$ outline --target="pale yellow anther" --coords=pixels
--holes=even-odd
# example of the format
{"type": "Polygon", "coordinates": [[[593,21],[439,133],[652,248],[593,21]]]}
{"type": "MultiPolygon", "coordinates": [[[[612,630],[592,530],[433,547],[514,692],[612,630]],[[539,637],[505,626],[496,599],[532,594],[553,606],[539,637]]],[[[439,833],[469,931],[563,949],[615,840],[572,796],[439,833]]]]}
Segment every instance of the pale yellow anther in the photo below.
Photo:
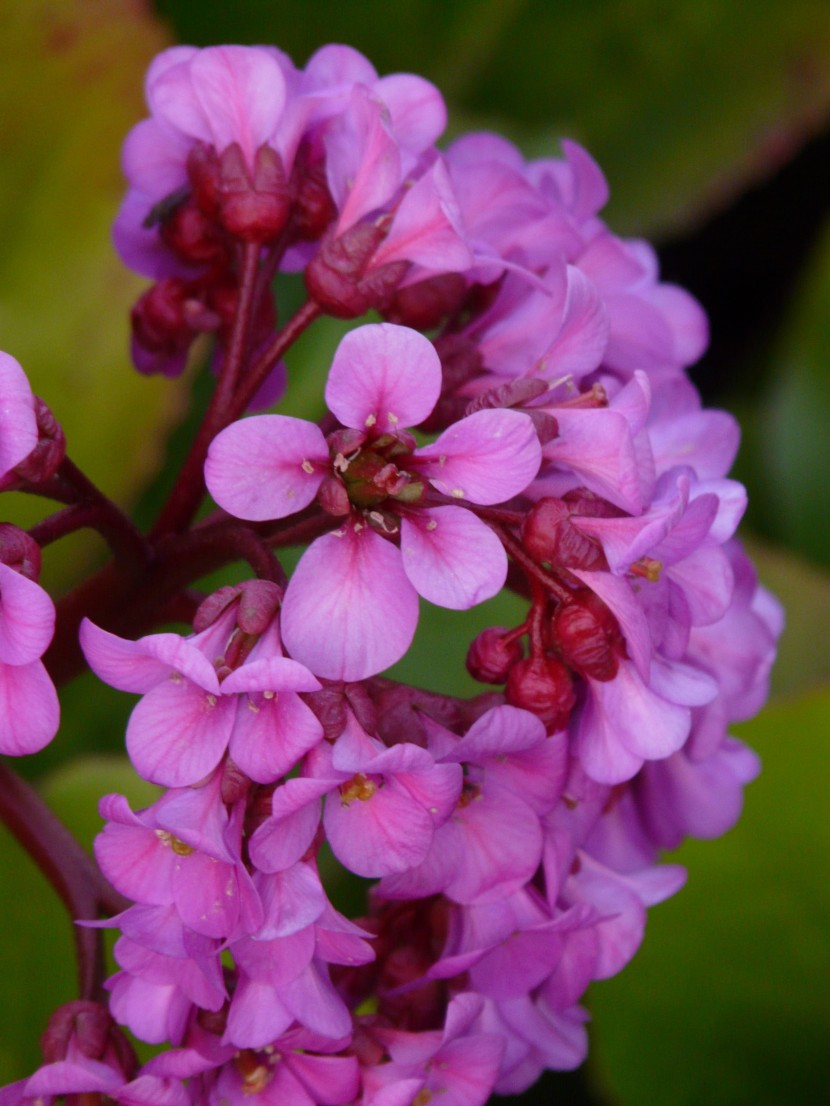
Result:
{"type": "Polygon", "coordinates": [[[426,525],[426,531],[434,531],[438,526],[438,522],[432,518],[426,525]]]}
{"type": "Polygon", "coordinates": [[[308,474],[314,474],[314,467],[311,461],[304,459],[301,465],[302,470],[308,474]]]}
{"type": "Polygon", "coordinates": [[[465,494],[462,488],[455,488],[451,490],[450,495],[455,498],[464,498],[465,494]]]}
{"type": "Polygon", "coordinates": [[[377,417],[373,412],[366,417],[365,422],[365,427],[369,428],[375,425],[377,421],[377,417]]]}

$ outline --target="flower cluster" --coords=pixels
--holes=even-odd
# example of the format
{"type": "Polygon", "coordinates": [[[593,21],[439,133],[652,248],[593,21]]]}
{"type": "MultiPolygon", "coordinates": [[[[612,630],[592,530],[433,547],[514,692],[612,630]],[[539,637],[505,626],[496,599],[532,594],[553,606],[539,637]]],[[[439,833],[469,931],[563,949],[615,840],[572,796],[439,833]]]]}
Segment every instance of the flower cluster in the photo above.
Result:
{"type": "MultiPolygon", "coordinates": [[[[192,633],[125,635],[125,612],[84,620],[79,637],[88,665],[109,685],[140,696],[126,729],[127,752],[141,777],[166,789],[152,806],[133,812],[124,796],[105,796],[95,853],[102,875],[132,904],[105,924],[119,927],[107,1014],[100,1005],[64,1013],[45,1067],[0,1100],[14,1104],[88,1092],[122,1103],[422,1106],[443,1093],[460,1106],[525,1089],[546,1069],[573,1069],[586,1055],[584,988],[621,970],[641,943],[647,908],[677,891],[685,873],[659,856],[688,835],[718,836],[735,822],[758,759],[726,731],[762,705],[782,617],[733,535],[746,504],[742,487],[726,477],[738,446],[738,427],[727,413],[704,410],[685,371],[706,346],[706,318],[687,292],[662,282],[649,245],[616,237],[599,217],[608,189],[588,153],[566,141],[562,157],[529,162],[497,135],[470,135],[438,150],[446,113],[438,90],[411,74],[382,77],[354,49],[329,45],[299,70],[281,52],[265,47],[173,48],[156,59],[146,80],[150,116],[129,135],[123,160],[130,187],[116,224],[116,244],[125,262],[155,282],[133,311],[133,353],[139,370],[178,374],[197,333],[216,333],[217,396],[199,463],[197,496],[183,480],[152,558],[193,557],[192,581],[223,537],[260,577],[214,592],[194,611],[192,633]],[[491,690],[466,701],[406,687],[380,675],[411,647],[421,598],[458,611],[490,599],[507,584],[528,600],[519,625],[487,628],[468,646],[467,669],[491,690]],[[240,415],[274,396],[290,342],[321,313],[356,320],[373,310],[383,319],[350,329],[335,353],[325,388],[326,416],[317,424],[283,414],[240,415]],[[280,331],[270,287],[275,274],[302,271],[309,301],[280,331]],[[137,1070],[112,1019],[146,1042],[172,1045],[137,1070]],[[310,542],[289,580],[270,550],[310,542]],[[221,511],[182,537],[196,508],[206,486],[221,511]],[[366,895],[359,917],[346,917],[341,872],[366,895]]],[[[0,711],[11,717],[29,685],[51,633],[45,599],[10,553],[0,565],[0,711]]],[[[4,359],[0,462],[9,472],[38,439],[22,379],[4,359]]],[[[51,738],[51,718],[26,745],[12,726],[7,751],[26,752],[51,738]]]]}

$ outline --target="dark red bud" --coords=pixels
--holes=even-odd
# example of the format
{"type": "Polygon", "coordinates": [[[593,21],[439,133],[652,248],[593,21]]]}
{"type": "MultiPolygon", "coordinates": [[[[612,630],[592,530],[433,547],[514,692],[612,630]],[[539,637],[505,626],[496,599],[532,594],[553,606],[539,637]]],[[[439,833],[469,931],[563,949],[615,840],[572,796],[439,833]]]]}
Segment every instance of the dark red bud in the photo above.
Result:
{"type": "Polygon", "coordinates": [[[549,733],[562,729],[567,723],[575,702],[575,697],[571,676],[564,664],[552,657],[534,657],[521,660],[511,668],[504,693],[509,704],[534,712],[544,723],[549,733]]]}
{"type": "Polygon", "coordinates": [[[445,392],[452,392],[482,371],[483,371],[483,361],[479,349],[470,339],[458,334],[450,334],[438,338],[434,344],[441,360],[443,384],[445,392]]]}
{"type": "Polygon", "coordinates": [[[327,236],[305,270],[305,282],[309,296],[327,313],[335,317],[347,319],[359,317],[372,309],[382,310],[389,301],[409,267],[409,261],[396,261],[367,272],[372,255],[386,236],[387,228],[383,223],[355,225],[336,238],[332,235],[327,236]]]}
{"type": "Polygon", "coordinates": [[[252,179],[241,149],[236,142],[222,152],[220,159],[220,184],[219,221],[228,232],[244,241],[262,244],[276,239],[286,225],[289,213],[288,187],[280,155],[271,147],[261,146],[256,152],[252,179]]]}
{"type": "Polygon", "coordinates": [[[193,628],[195,632],[199,633],[213,625],[229,606],[241,596],[241,587],[228,585],[221,588],[204,599],[198,608],[193,619],[193,628]]]}
{"type": "Polygon", "coordinates": [[[218,220],[221,201],[220,165],[218,155],[212,147],[199,143],[191,149],[187,159],[187,172],[193,191],[193,197],[200,210],[210,219],[218,220]]]}
{"type": "Polygon", "coordinates": [[[269,627],[279,608],[282,597],[282,591],[276,583],[267,580],[253,579],[240,584],[242,595],[237,615],[237,624],[244,633],[254,635],[262,634],[269,627]]]}
{"type": "Polygon", "coordinates": [[[41,553],[39,545],[29,534],[10,523],[0,523],[0,562],[7,565],[30,580],[37,581],[41,567],[41,553]]]}
{"type": "Polygon", "coordinates": [[[192,293],[192,286],[179,278],[167,277],[157,282],[140,297],[131,312],[131,321],[136,340],[144,349],[173,353],[188,346],[194,336],[194,329],[186,314],[185,304],[192,293]]]}
{"type": "Polygon", "coordinates": [[[490,627],[478,634],[469,647],[466,660],[468,670],[475,680],[485,683],[499,684],[505,682],[512,667],[522,659],[522,650],[519,641],[506,641],[504,636],[509,630],[501,627],[490,627]]]}
{"type": "Polygon", "coordinates": [[[586,591],[581,597],[558,607],[551,624],[550,633],[551,641],[558,649],[566,663],[582,675],[600,681],[610,680],[616,675],[619,661],[614,645],[621,637],[616,619],[598,597],[586,591]]]}
{"type": "Polygon", "coordinates": [[[50,409],[42,399],[36,396],[34,400],[34,408],[39,436],[37,444],[30,454],[14,469],[15,476],[31,484],[38,484],[50,478],[58,470],[64,459],[66,452],[66,443],[64,431],[50,409]]]}
{"type": "Polygon", "coordinates": [[[75,1000],[57,1008],[50,1017],[40,1041],[44,1060],[48,1063],[58,1062],[66,1059],[68,1049],[71,1042],[88,1058],[95,1059],[102,1057],[107,1046],[109,1031],[113,1024],[110,1015],[104,1007],[92,1001],[75,1000]]]}
{"type": "Polygon", "coordinates": [[[554,567],[576,568],[588,571],[608,570],[607,562],[601,547],[594,541],[580,532],[571,522],[570,517],[572,512],[570,506],[561,499],[545,498],[537,502],[525,518],[522,529],[523,545],[532,558],[540,564],[548,563],[554,567]]]}
{"type": "Polygon", "coordinates": [[[222,262],[226,259],[227,251],[226,244],[215,222],[206,216],[192,199],[173,209],[171,215],[160,224],[160,235],[166,246],[186,263],[200,265],[222,262]]]}
{"type": "Polygon", "coordinates": [[[317,241],[337,215],[337,210],[327,185],[324,155],[322,150],[316,151],[307,143],[301,146],[294,163],[291,182],[293,231],[296,238],[301,241],[317,241]]]}
{"type": "Polygon", "coordinates": [[[325,739],[333,742],[342,733],[346,723],[346,704],[342,684],[332,684],[314,692],[304,693],[300,696],[309,707],[322,725],[325,739]]]}
{"type": "Polygon", "coordinates": [[[220,787],[221,799],[225,804],[232,805],[245,798],[249,790],[253,786],[252,782],[230,757],[226,757],[222,769],[222,778],[220,787]]]}
{"type": "Polygon", "coordinates": [[[431,330],[436,328],[449,316],[459,309],[466,294],[466,282],[460,273],[444,273],[398,290],[384,313],[388,321],[421,330],[431,330]]]}

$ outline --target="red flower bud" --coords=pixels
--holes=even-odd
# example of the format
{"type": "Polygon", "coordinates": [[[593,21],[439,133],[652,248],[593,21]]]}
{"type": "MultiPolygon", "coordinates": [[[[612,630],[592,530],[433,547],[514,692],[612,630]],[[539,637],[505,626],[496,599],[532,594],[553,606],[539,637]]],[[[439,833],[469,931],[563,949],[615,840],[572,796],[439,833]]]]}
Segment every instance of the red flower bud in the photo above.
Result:
{"type": "Polygon", "coordinates": [[[622,641],[618,623],[605,604],[593,593],[586,590],[569,603],[559,606],[553,618],[550,630],[551,644],[557,648],[567,664],[582,675],[600,681],[610,680],[616,675],[619,662],[616,644],[622,641]]]}
{"type": "Polygon", "coordinates": [[[34,581],[38,579],[41,567],[41,552],[38,543],[24,531],[10,523],[0,523],[0,562],[9,566],[22,575],[34,581]]]}
{"type": "Polygon", "coordinates": [[[572,507],[561,499],[545,498],[536,503],[524,520],[522,531],[523,545],[532,558],[539,563],[548,563],[553,567],[577,568],[588,571],[607,570],[608,566],[604,553],[598,543],[581,533],[570,521],[572,507]]]}
{"type": "Polygon", "coordinates": [[[478,634],[471,644],[467,654],[466,665],[473,678],[485,683],[497,684],[505,682],[512,667],[522,659],[522,650],[518,641],[509,642],[505,640],[506,628],[498,627],[490,627],[478,634]]]}
{"type": "Polygon", "coordinates": [[[57,472],[64,459],[66,451],[66,440],[62,428],[48,406],[41,398],[36,396],[34,400],[34,408],[39,436],[37,444],[30,454],[14,469],[15,476],[31,484],[38,484],[48,479],[57,472]]]}
{"type": "Polygon", "coordinates": [[[562,729],[567,723],[575,702],[575,697],[571,676],[564,664],[552,657],[532,657],[520,661],[511,668],[507,681],[505,692],[508,703],[534,713],[544,722],[549,733],[562,729]]]}
{"type": "Polygon", "coordinates": [[[444,273],[408,286],[396,292],[384,316],[388,321],[421,330],[431,330],[437,328],[451,314],[459,309],[466,294],[466,282],[460,273],[444,273]]]}
{"type": "Polygon", "coordinates": [[[318,252],[305,269],[305,282],[309,296],[327,313],[335,317],[347,319],[359,317],[371,309],[383,310],[410,266],[407,261],[395,261],[366,273],[371,257],[386,234],[386,227],[376,224],[356,224],[338,237],[330,236],[324,239],[318,252]]]}

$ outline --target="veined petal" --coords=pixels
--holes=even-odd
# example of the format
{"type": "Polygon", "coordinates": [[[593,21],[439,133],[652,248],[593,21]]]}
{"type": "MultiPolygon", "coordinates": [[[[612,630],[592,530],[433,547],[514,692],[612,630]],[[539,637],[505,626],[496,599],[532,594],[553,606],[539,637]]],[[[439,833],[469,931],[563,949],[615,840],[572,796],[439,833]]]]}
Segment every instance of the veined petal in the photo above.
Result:
{"type": "Polygon", "coordinates": [[[442,378],[440,359],[431,342],[417,331],[407,327],[381,323],[362,326],[348,333],[340,343],[334,357],[325,390],[326,403],[331,411],[344,425],[357,429],[372,428],[376,432],[387,433],[419,424],[430,414],[439,396],[442,378]]]}
{"type": "Polygon", "coordinates": [[[36,583],[0,562],[0,662],[19,665],[29,663],[41,657],[51,641],[54,629],[55,613],[54,605],[47,592],[36,583]]]}
{"type": "Polygon", "coordinates": [[[467,609],[490,598],[501,590],[507,575],[507,558],[500,540],[490,528],[467,509],[453,507],[440,507],[417,512],[417,517],[403,519],[401,529],[401,549],[404,571],[417,592],[432,603],[451,609],[467,609]]]}
{"type": "Polygon", "coordinates": [[[305,420],[279,415],[260,415],[233,423],[219,434],[211,443],[205,465],[205,480],[209,491],[218,504],[236,517],[248,520],[278,519],[296,513],[312,502],[328,469],[328,450],[324,436],[316,425],[305,420]]]}
{"type": "Polygon", "coordinates": [[[170,676],[172,672],[184,673],[207,690],[219,693],[219,685],[215,672],[206,657],[186,639],[171,633],[147,636],[134,642],[105,631],[85,618],[80,627],[79,639],[87,662],[100,679],[119,690],[140,694],[147,692],[170,676]]]}
{"type": "Polygon", "coordinates": [[[38,443],[38,433],[31,390],[27,377],[15,358],[0,350],[0,478],[28,456],[38,443]]]}
{"type": "Polygon", "coordinates": [[[182,787],[196,784],[215,768],[226,749],[234,721],[236,704],[235,698],[212,695],[188,680],[178,677],[158,685],[145,695],[134,709],[127,726],[126,743],[129,756],[139,774],[149,781],[169,787],[182,787]]]}
{"type": "Polygon", "coordinates": [[[239,697],[235,723],[230,739],[230,752],[234,761],[246,774],[259,783],[270,783],[291,770],[300,759],[321,740],[323,733],[322,727],[311,709],[293,692],[280,692],[270,698],[262,694],[239,697]]]}
{"type": "Polygon", "coordinates": [[[28,664],[11,666],[0,662],[0,753],[16,756],[38,752],[50,742],[58,730],[60,711],[57,695],[51,680],[41,660],[35,660],[28,664]]]}
{"type": "Polygon", "coordinates": [[[462,419],[445,430],[434,443],[416,452],[418,467],[437,489],[448,496],[468,499],[477,504],[488,505],[503,502],[522,492],[537,474],[541,460],[541,447],[531,419],[525,413],[504,409],[479,411],[462,419]]]}
{"type": "Polygon", "coordinates": [[[330,679],[359,680],[378,673],[402,657],[412,640],[418,619],[418,596],[404,573],[398,549],[370,530],[351,525],[316,539],[302,557],[286,590],[281,623],[285,647],[294,657],[317,674],[330,679]]]}

